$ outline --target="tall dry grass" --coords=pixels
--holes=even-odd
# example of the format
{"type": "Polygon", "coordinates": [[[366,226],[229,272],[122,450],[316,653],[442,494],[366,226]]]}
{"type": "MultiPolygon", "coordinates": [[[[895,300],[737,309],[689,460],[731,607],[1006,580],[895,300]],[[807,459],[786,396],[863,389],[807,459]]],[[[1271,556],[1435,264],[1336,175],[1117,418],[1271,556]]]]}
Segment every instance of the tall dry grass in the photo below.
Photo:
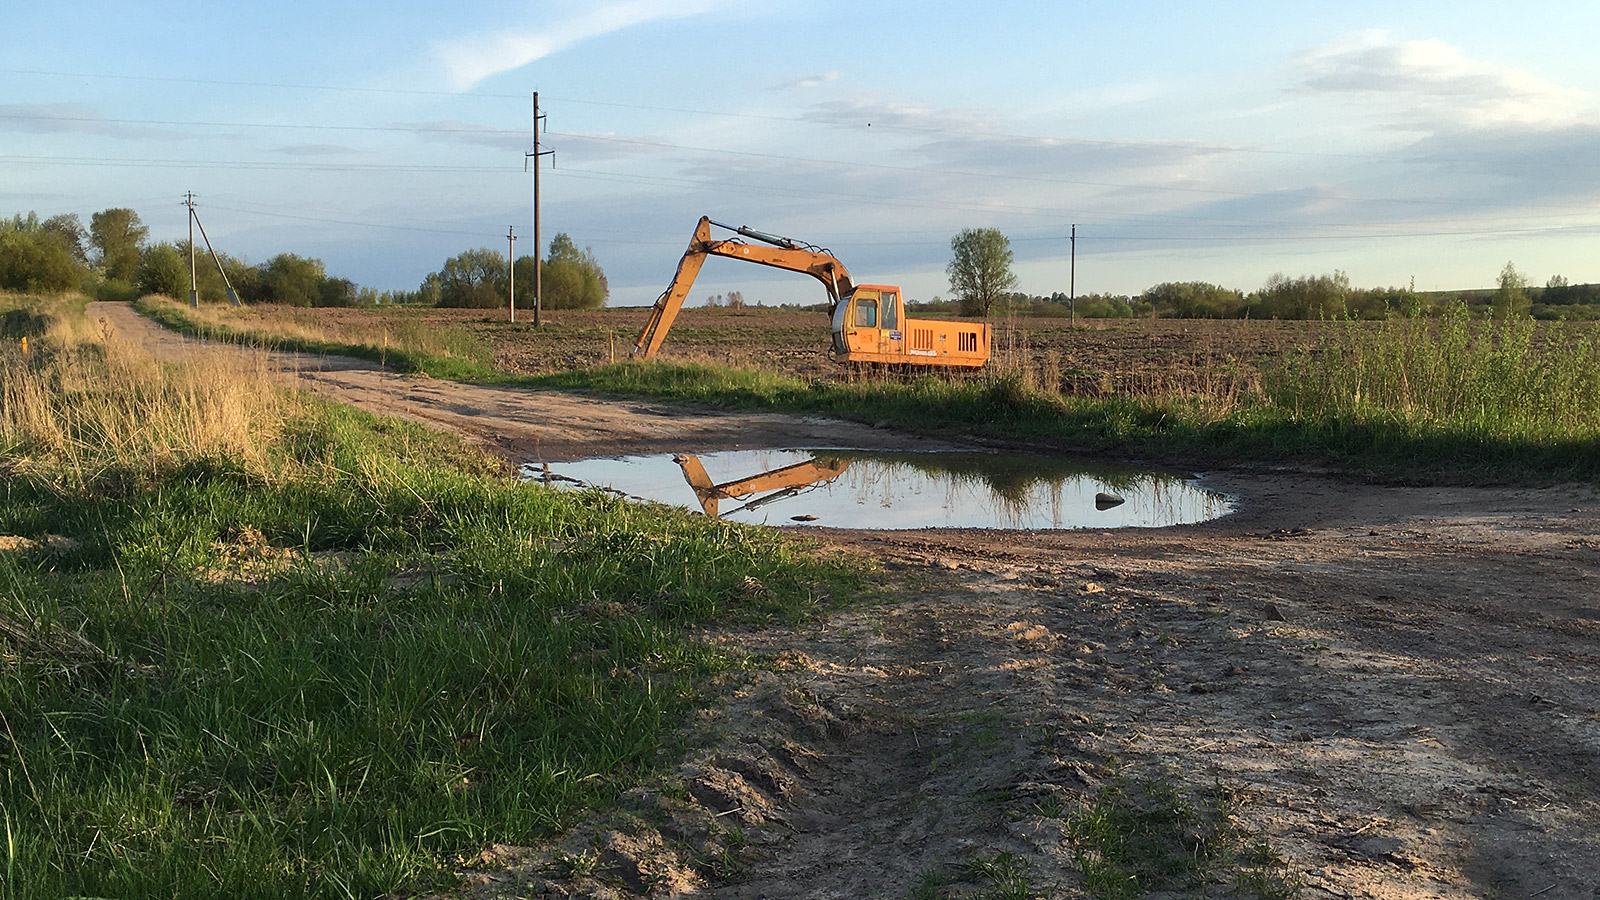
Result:
{"type": "Polygon", "coordinates": [[[1347,421],[1385,419],[1411,425],[1438,425],[1482,435],[1542,442],[1600,435],[1600,330],[1570,330],[1558,323],[1539,323],[1528,317],[1505,320],[1473,320],[1465,306],[1457,303],[1439,319],[1394,319],[1375,326],[1352,322],[1335,322],[1317,346],[1288,355],[1267,381],[1268,400],[1302,418],[1347,421]]]}
{"type": "Polygon", "coordinates": [[[238,341],[270,347],[279,346],[326,350],[340,345],[365,349],[364,357],[390,351],[485,362],[492,356],[486,344],[462,329],[429,323],[405,311],[357,317],[339,316],[336,309],[260,305],[241,309],[215,304],[203,304],[197,309],[166,297],[150,296],[138,301],[141,308],[161,321],[183,320],[201,335],[227,341],[238,341]]]}
{"type": "Polygon", "coordinates": [[[272,475],[265,452],[298,402],[291,394],[274,386],[263,353],[236,350],[214,351],[199,349],[180,363],[162,363],[84,317],[65,313],[65,301],[36,298],[27,302],[50,323],[24,354],[18,341],[6,341],[0,352],[0,454],[14,470],[19,467],[71,490],[91,486],[109,474],[155,478],[178,467],[207,459],[263,476],[272,475]]]}

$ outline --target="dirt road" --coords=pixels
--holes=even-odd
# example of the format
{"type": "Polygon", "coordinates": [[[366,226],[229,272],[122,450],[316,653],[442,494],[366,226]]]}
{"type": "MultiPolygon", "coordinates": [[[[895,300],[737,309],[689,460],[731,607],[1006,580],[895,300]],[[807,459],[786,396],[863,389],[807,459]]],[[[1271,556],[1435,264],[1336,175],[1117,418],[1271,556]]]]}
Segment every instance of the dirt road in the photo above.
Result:
{"type": "MultiPolygon", "coordinates": [[[[559,392],[468,385],[397,373],[362,359],[289,352],[267,352],[270,369],[297,387],[379,414],[409,419],[462,433],[515,463],[564,460],[666,450],[698,451],[771,447],[857,447],[865,449],[930,448],[948,446],[832,419],[718,411],[708,408],[640,401],[597,400],[559,392]]],[[[137,314],[127,303],[90,303],[90,319],[103,319],[122,336],[164,359],[179,359],[202,348],[221,353],[262,353],[193,339],[166,330],[137,314]]]]}
{"type": "MultiPolygon", "coordinates": [[[[817,625],[706,636],[770,661],[766,670],[729,679],[726,704],[689,726],[695,750],[683,767],[630,793],[621,807],[547,848],[493,847],[462,865],[470,896],[817,898],[992,896],[1084,897],[1085,843],[1067,838],[1076,813],[1117,784],[1167,785],[1183,797],[1221,786],[1237,803],[1237,819],[1283,861],[1260,854],[1256,866],[1307,898],[1600,898],[1600,509],[1594,486],[1530,488],[1397,488],[1293,473],[1236,471],[1209,475],[1212,484],[1242,497],[1241,513],[1207,525],[1145,531],[820,533],[837,546],[881,564],[898,586],[892,601],[839,614],[817,625]]],[[[629,448],[727,447],[780,434],[872,446],[913,444],[883,430],[435,383],[380,372],[365,364],[283,359],[281,366],[308,387],[373,409],[458,428],[510,453],[589,455],[629,448]]],[[[1170,885],[1149,896],[1257,896],[1237,866],[1203,887],[1170,885]]],[[[96,312],[161,352],[190,352],[110,307],[96,312]]],[[[1215,839],[1202,827],[1177,836],[1192,854],[1215,839]]]]}

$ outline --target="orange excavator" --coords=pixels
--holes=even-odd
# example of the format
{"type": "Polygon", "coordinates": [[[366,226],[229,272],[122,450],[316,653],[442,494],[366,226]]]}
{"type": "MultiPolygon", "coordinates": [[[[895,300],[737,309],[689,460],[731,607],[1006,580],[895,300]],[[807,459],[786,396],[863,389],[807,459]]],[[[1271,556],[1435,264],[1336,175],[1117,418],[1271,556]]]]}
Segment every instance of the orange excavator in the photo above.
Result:
{"type": "Polygon", "coordinates": [[[844,264],[826,250],[788,238],[727,225],[702,216],[671,283],[654,304],[651,315],[630,353],[635,358],[653,360],[678,314],[706,258],[720,256],[810,275],[822,283],[829,299],[833,358],[840,363],[898,367],[943,368],[977,368],[984,365],[990,357],[991,336],[988,324],[905,318],[903,294],[896,286],[855,284],[844,264]],[[734,232],[738,237],[722,240],[711,239],[711,226],[734,232]]]}

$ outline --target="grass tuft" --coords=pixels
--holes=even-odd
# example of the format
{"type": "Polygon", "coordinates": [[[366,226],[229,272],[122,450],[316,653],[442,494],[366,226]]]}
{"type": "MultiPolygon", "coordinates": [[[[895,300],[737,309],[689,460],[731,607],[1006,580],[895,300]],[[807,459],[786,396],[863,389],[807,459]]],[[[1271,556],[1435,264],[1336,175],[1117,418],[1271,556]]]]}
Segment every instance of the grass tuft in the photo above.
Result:
{"type": "Polygon", "coordinates": [[[1105,786],[1085,807],[1067,819],[1067,833],[1083,875],[1085,891],[1099,900],[1133,900],[1148,893],[1205,890],[1211,885],[1223,884],[1237,896],[1251,896],[1266,900],[1286,900],[1299,895],[1298,885],[1282,858],[1268,844],[1256,838],[1238,816],[1237,795],[1220,783],[1195,791],[1168,777],[1141,779],[1124,779],[1105,786]]]}

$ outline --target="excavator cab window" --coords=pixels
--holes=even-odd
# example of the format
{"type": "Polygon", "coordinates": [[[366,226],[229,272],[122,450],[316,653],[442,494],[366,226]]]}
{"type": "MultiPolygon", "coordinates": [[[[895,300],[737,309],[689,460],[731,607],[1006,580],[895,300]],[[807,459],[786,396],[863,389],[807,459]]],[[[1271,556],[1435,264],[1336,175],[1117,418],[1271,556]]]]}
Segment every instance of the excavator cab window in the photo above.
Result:
{"type": "Polygon", "coordinates": [[[878,328],[878,301],[874,299],[856,299],[855,304],[854,327],[865,328],[878,328]]]}
{"type": "Polygon", "coordinates": [[[883,304],[882,319],[882,328],[890,330],[898,330],[900,327],[898,310],[900,306],[897,302],[898,294],[891,292],[881,294],[883,304]]]}

